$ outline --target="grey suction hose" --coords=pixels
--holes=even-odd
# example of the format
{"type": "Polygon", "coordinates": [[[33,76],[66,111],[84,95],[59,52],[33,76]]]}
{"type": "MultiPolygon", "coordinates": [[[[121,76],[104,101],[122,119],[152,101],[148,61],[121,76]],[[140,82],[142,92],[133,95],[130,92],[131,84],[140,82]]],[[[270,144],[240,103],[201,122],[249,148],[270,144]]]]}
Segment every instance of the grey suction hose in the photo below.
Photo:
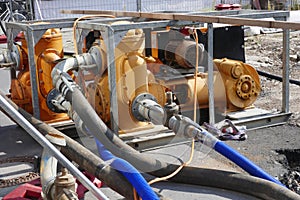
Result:
{"type": "MultiPolygon", "coordinates": [[[[152,172],[163,168],[172,167],[166,163],[156,159],[150,159],[145,155],[138,152],[134,149],[127,145],[124,145],[124,143],[117,135],[112,132],[98,116],[94,110],[91,106],[86,100],[84,96],[78,88],[73,88],[72,95],[67,95],[66,99],[71,102],[73,110],[78,114],[80,118],[88,129],[93,133],[95,133],[95,137],[111,152],[116,156],[122,158],[126,160],[135,166],[135,167],[144,172],[152,172]]],[[[161,176],[167,175],[170,170],[168,170],[164,173],[158,174],[161,176]]],[[[175,165],[171,171],[176,169],[175,165]]]]}
{"type": "Polygon", "coordinates": [[[21,108],[20,108],[13,102],[9,99],[0,90],[0,95],[3,97],[16,109],[38,130],[43,134],[46,135],[49,133],[52,133],[63,136],[66,142],[66,146],[61,147],[61,152],[69,159],[74,161],[88,172],[96,177],[101,180],[105,182],[106,185],[123,196],[127,199],[133,199],[133,188],[129,182],[118,172],[110,167],[103,161],[97,156],[74,140],[62,133],[56,129],[41,121],[35,118],[27,112],[21,108]]]}
{"type": "Polygon", "coordinates": [[[238,173],[219,170],[201,168],[191,167],[185,167],[174,177],[170,179],[170,181],[188,184],[205,186],[225,189],[242,193],[257,197],[257,198],[269,200],[300,200],[300,196],[294,192],[286,188],[272,182],[259,178],[252,176],[242,174],[238,173]]]}
{"type": "MultiPolygon", "coordinates": [[[[146,155],[142,155],[134,149],[127,145],[124,145],[123,141],[107,127],[105,123],[100,119],[94,110],[89,104],[70,76],[67,73],[69,70],[79,68],[78,62],[74,62],[74,58],[70,58],[70,62],[68,59],[56,65],[51,74],[54,87],[72,104],[72,108],[79,116],[79,117],[90,131],[91,132],[96,134],[95,136],[105,147],[108,150],[118,157],[123,158],[125,157],[128,162],[134,163],[137,168],[144,172],[153,171],[163,168],[172,166],[160,161],[155,159],[148,160],[144,158],[146,155]],[[130,155],[135,154],[135,157],[130,155]],[[149,166],[149,162],[151,163],[149,166]]],[[[100,67],[96,59],[82,59],[81,65],[88,61],[90,66],[96,64],[100,69],[100,67]]],[[[174,166],[170,171],[175,171],[178,166],[174,166]]],[[[159,174],[161,176],[167,175],[169,170],[165,173],[159,174]]],[[[87,56],[88,52],[84,57],[91,58],[91,56],[87,56]]],[[[68,108],[70,114],[70,108],[68,108]]]]}

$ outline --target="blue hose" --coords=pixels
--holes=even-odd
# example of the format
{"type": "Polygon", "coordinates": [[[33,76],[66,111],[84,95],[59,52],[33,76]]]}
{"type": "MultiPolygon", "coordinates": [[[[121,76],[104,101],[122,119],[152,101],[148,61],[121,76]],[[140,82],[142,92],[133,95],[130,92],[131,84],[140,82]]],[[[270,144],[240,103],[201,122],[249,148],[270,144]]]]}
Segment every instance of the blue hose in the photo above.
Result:
{"type": "Polygon", "coordinates": [[[204,144],[212,148],[219,153],[225,157],[232,161],[251,175],[257,177],[273,182],[281,186],[286,186],[264,171],[259,167],[252,162],[241,154],[223,142],[218,139],[209,132],[205,130],[198,124],[193,121],[189,118],[183,116],[179,117],[172,116],[169,120],[169,127],[176,133],[183,130],[186,132],[185,134],[191,135],[204,144]]]}
{"type": "Polygon", "coordinates": [[[281,183],[281,182],[270,175],[264,171],[263,170],[248,159],[232,148],[225,143],[221,141],[217,141],[215,144],[214,148],[216,151],[232,161],[246,171],[251,175],[264,179],[271,181],[285,187],[287,187],[281,183]]]}
{"type": "Polygon", "coordinates": [[[121,173],[133,186],[137,192],[140,197],[144,200],[159,200],[158,196],[156,195],[150,186],[141,174],[129,163],[125,160],[122,159],[115,156],[110,152],[96,139],[95,139],[100,157],[105,161],[111,160],[113,162],[109,165],[121,173]]]}

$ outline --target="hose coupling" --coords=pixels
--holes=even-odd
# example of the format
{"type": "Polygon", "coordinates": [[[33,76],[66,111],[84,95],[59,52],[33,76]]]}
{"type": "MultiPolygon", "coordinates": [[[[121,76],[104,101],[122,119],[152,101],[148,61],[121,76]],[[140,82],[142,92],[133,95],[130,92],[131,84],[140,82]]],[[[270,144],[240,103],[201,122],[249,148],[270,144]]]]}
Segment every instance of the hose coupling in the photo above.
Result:
{"type": "Polygon", "coordinates": [[[0,53],[0,68],[6,68],[13,67],[17,67],[19,63],[19,59],[16,58],[19,58],[17,54],[15,52],[11,52],[7,50],[6,50],[0,53]]]}
{"type": "Polygon", "coordinates": [[[187,135],[191,135],[196,140],[194,141],[198,141],[205,145],[209,147],[214,148],[215,145],[218,141],[218,139],[210,133],[204,129],[199,129],[191,125],[187,127],[186,132],[187,130],[187,135]]]}
{"type": "Polygon", "coordinates": [[[177,135],[187,138],[194,138],[195,140],[200,142],[210,147],[214,147],[218,139],[204,129],[189,118],[181,115],[176,115],[172,117],[171,117],[169,121],[169,128],[173,130],[176,134],[177,135]]]}
{"type": "Polygon", "coordinates": [[[131,109],[133,115],[138,121],[147,122],[152,122],[153,124],[160,125],[164,124],[166,115],[164,109],[157,102],[154,96],[148,93],[144,93],[139,95],[134,99],[131,109]]]}
{"type": "Polygon", "coordinates": [[[188,129],[191,125],[192,120],[190,118],[180,115],[175,115],[169,119],[169,122],[168,127],[172,130],[173,130],[176,135],[187,138],[194,138],[195,136],[190,134],[193,132],[187,131],[188,129]]]}
{"type": "Polygon", "coordinates": [[[62,95],[63,94],[60,94],[56,88],[53,88],[48,94],[46,99],[46,103],[49,109],[54,112],[57,113],[65,113],[71,110],[71,106],[70,102],[65,99],[62,95]]]}

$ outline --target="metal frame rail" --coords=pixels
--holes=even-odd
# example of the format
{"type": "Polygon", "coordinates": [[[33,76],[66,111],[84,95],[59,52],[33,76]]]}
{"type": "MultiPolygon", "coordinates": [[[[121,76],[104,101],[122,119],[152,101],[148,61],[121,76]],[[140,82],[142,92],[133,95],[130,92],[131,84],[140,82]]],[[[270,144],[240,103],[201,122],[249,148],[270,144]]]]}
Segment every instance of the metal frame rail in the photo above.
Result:
{"type": "MultiPolygon", "coordinates": [[[[107,54],[109,79],[109,85],[111,102],[110,111],[112,118],[112,129],[117,132],[118,128],[118,109],[116,95],[116,83],[114,53],[114,48],[129,29],[143,28],[144,30],[155,28],[169,26],[169,25],[176,26],[198,23],[208,23],[208,53],[212,57],[213,47],[213,23],[233,24],[265,27],[278,28],[283,28],[283,79],[282,108],[282,112],[288,114],[289,110],[289,64],[288,60],[289,56],[289,37],[290,29],[300,30],[300,23],[295,23],[278,21],[262,20],[256,20],[259,18],[273,18],[286,21],[289,16],[289,11],[257,11],[241,10],[205,12],[175,13],[170,12],[160,13],[127,12],[117,11],[89,11],[74,11],[62,11],[65,13],[88,14],[107,14],[114,15],[118,18],[110,19],[97,19],[85,21],[80,21],[77,25],[77,37],[78,49],[81,49],[82,40],[90,29],[101,31],[109,53],[107,54]],[[136,22],[131,24],[121,25],[109,25],[109,22],[122,19],[131,19],[136,22]]],[[[34,59],[34,48],[36,44],[48,28],[72,28],[75,19],[58,19],[56,20],[45,20],[49,23],[27,23],[7,22],[8,44],[8,49],[12,50],[13,40],[17,35],[21,31],[25,32],[25,36],[28,44],[28,57],[30,69],[31,85],[33,96],[32,102],[33,106],[33,115],[38,119],[40,115],[38,95],[34,95],[38,92],[37,75],[34,59]]],[[[211,60],[208,67],[209,107],[209,119],[210,123],[215,123],[215,118],[213,84],[213,75],[212,77],[213,64],[211,60]]]]}

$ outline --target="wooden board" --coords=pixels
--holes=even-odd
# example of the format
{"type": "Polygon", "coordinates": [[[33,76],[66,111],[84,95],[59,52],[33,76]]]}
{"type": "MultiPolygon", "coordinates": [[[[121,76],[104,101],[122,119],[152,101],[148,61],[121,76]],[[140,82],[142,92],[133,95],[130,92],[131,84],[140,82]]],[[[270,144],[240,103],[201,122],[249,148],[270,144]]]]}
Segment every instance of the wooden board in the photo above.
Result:
{"type": "Polygon", "coordinates": [[[63,10],[60,12],[67,14],[84,14],[89,15],[87,14],[100,15],[112,15],[116,17],[135,17],[152,19],[169,20],[173,20],[190,21],[206,23],[217,23],[237,25],[257,26],[261,27],[272,28],[280,28],[285,29],[300,30],[300,23],[298,22],[280,21],[276,21],[260,19],[249,19],[236,17],[220,16],[195,15],[191,15],[182,13],[157,13],[141,12],[119,11],[92,10],[63,10]]]}

